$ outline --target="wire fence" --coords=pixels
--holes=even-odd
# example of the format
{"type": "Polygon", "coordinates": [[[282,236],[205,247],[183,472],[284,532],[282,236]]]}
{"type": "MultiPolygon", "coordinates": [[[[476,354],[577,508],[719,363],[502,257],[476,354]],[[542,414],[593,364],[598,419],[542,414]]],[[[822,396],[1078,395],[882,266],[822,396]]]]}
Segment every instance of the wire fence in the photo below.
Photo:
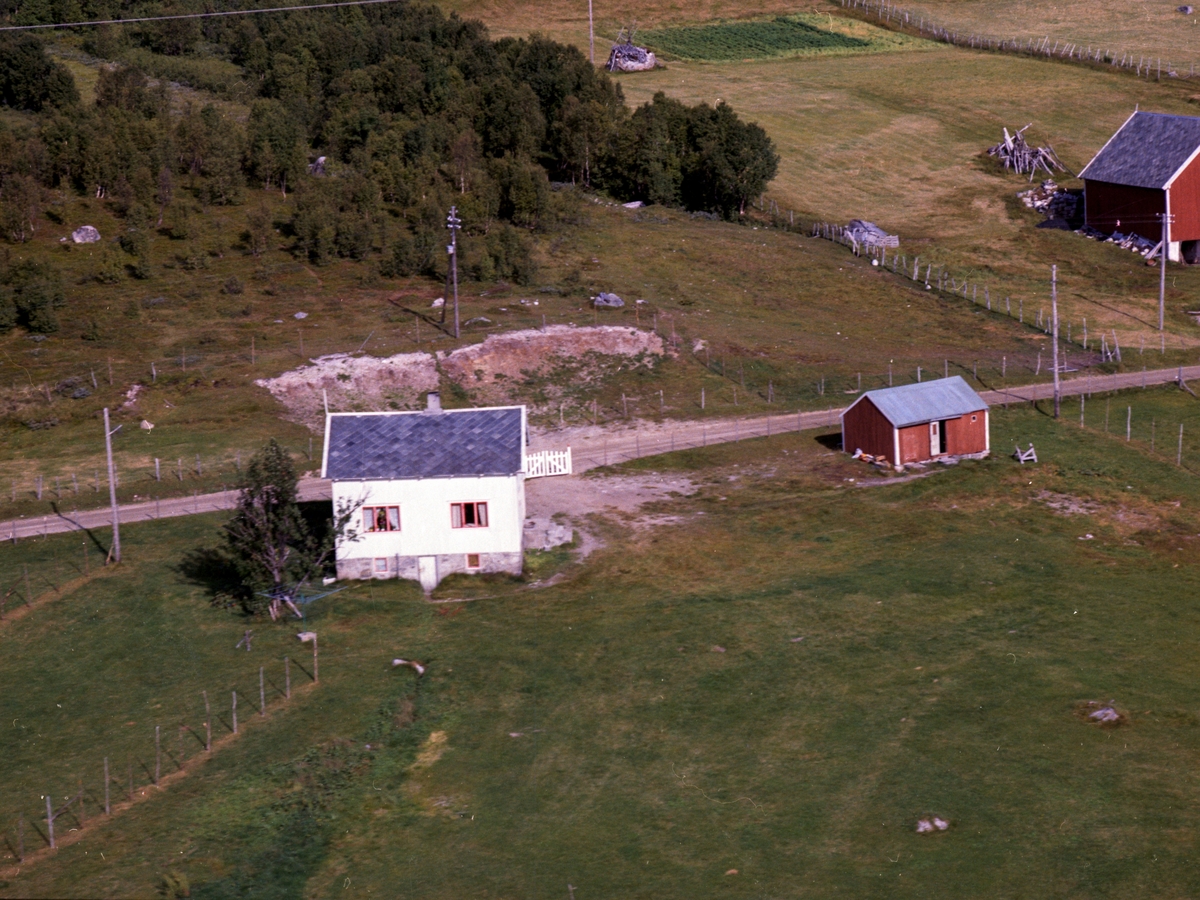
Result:
{"type": "Polygon", "coordinates": [[[890,29],[908,31],[927,39],[961,47],[1029,57],[1047,58],[1130,72],[1140,78],[1195,78],[1195,62],[1188,64],[1185,72],[1183,65],[1157,55],[1114,49],[1058,39],[1052,40],[1048,35],[1041,38],[1009,38],[973,32],[962,32],[944,27],[918,14],[882,0],[838,0],[844,8],[856,11],[890,29]]]}

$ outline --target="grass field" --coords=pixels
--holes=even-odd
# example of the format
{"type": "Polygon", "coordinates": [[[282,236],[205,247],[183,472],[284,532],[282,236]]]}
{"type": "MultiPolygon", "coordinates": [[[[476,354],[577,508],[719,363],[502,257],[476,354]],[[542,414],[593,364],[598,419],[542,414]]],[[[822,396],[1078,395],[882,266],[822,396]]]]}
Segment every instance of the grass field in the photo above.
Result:
{"type": "MultiPolygon", "coordinates": [[[[1067,896],[1190,895],[1200,884],[1191,849],[1200,821],[1188,763],[1198,748],[1194,611],[1182,600],[1196,591],[1195,541],[1200,482],[1140,448],[1025,409],[995,410],[992,444],[1034,441],[1043,464],[1024,468],[1003,457],[937,472],[923,481],[858,489],[876,476],[803,434],[640,461],[634,470],[684,469],[702,484],[698,495],[659,506],[682,520],[646,534],[596,522],[609,545],[557,586],[532,592],[513,584],[471,604],[428,606],[409,585],[365,584],[316,606],[312,627],[322,635],[321,685],[283,704],[187,778],[38,864],[4,874],[6,896],[149,895],[166,872],[184,872],[196,897],[368,894],[429,898],[472,894],[555,898],[572,883],[580,896],[929,896],[1067,896]],[[1112,700],[1127,721],[1109,730],[1083,722],[1078,704],[1112,700]],[[392,655],[412,655],[432,663],[418,689],[385,665],[392,655]],[[952,823],[947,834],[917,836],[915,820],[936,813],[952,823]],[[1068,516],[1049,509],[1064,498],[1087,512],[1068,516]]],[[[205,604],[203,592],[177,572],[179,554],[212,539],[212,519],[128,528],[126,566],[0,629],[17,653],[5,654],[12,717],[0,765],[7,787],[0,816],[34,815],[48,779],[69,793],[80,776],[95,790],[101,755],[147,754],[153,724],[197,723],[197,691],[237,688],[288,651],[303,660],[289,628],[257,623],[254,653],[233,650],[244,623],[205,604]],[[104,685],[80,691],[101,670],[104,685]]],[[[1167,419],[1194,416],[1195,400],[1176,391],[1134,396],[1167,419]]],[[[11,579],[34,545],[0,549],[0,573],[11,579]]],[[[72,552],[66,536],[36,545],[51,559],[72,552]]]]}
{"type": "Polygon", "coordinates": [[[1052,40],[1071,41],[1115,51],[1118,56],[1126,52],[1170,62],[1187,72],[1191,63],[1200,63],[1200,26],[1194,16],[1181,15],[1175,8],[1181,4],[1150,4],[1122,5],[1087,0],[1050,4],[1011,0],[963,3],[952,0],[917,0],[902,7],[951,30],[1005,38],[1041,38],[1049,35],[1052,40]]]}

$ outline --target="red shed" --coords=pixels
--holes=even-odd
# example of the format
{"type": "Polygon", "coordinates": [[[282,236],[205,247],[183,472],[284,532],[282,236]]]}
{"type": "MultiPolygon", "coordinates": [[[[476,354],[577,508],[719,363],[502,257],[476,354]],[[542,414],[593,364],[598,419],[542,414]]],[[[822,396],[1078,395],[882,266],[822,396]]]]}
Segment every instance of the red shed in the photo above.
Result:
{"type": "Polygon", "coordinates": [[[1135,233],[1158,243],[1163,237],[1162,214],[1169,215],[1168,254],[1173,261],[1182,257],[1191,263],[1200,260],[1197,243],[1200,239],[1200,117],[1161,114],[1138,111],[1132,114],[1079,175],[1085,184],[1085,223],[1103,232],[1135,233]]]}
{"type": "Polygon", "coordinates": [[[841,416],[843,449],[848,452],[860,450],[898,465],[929,460],[937,457],[983,454],[990,450],[988,406],[976,392],[959,376],[867,392],[846,409],[841,416]]]}

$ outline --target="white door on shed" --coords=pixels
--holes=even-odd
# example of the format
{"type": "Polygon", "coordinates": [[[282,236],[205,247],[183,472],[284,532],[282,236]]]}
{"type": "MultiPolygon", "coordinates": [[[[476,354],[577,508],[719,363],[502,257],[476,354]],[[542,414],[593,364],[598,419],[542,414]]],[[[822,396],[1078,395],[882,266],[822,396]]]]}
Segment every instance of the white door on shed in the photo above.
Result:
{"type": "Polygon", "coordinates": [[[938,456],[942,451],[940,422],[936,421],[932,421],[929,425],[930,449],[931,456],[938,456]]]}

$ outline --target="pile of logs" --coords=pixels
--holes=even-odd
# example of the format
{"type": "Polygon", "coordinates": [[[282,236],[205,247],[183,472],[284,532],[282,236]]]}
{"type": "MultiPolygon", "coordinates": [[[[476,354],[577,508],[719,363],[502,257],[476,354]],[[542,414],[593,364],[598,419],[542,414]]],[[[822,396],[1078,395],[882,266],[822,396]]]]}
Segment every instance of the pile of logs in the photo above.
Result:
{"type": "Polygon", "coordinates": [[[633,36],[636,29],[636,25],[622,26],[616,42],[612,48],[606,67],[609,72],[635,72],[652,70],[657,67],[657,60],[654,53],[633,44],[633,36]]]}
{"type": "Polygon", "coordinates": [[[987,152],[991,156],[999,158],[1006,168],[1014,171],[1019,174],[1028,174],[1031,182],[1038,169],[1042,169],[1049,175],[1053,175],[1055,169],[1070,172],[1059,159],[1051,146],[1031,148],[1024,139],[1023,134],[1030,124],[1010,135],[1007,128],[1003,128],[1004,140],[989,148],[987,152]]]}

